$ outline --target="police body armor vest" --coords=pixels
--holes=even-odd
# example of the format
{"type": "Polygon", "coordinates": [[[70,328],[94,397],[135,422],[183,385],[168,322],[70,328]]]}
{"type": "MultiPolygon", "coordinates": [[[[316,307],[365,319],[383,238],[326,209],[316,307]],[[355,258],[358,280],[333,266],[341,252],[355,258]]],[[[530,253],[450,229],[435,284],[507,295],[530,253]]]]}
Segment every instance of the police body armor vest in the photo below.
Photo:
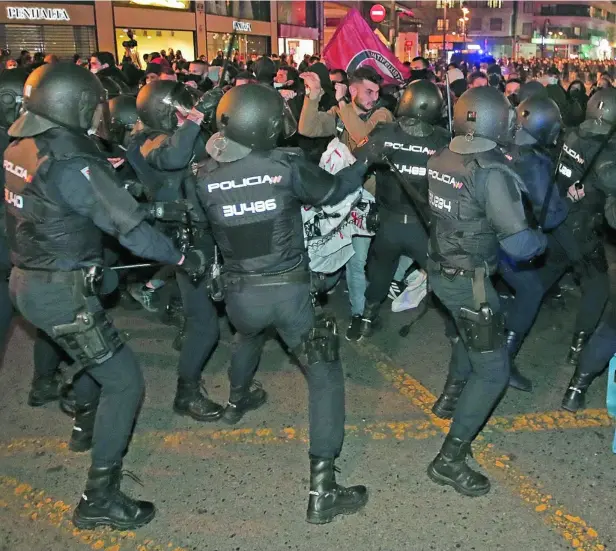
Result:
{"type": "Polygon", "coordinates": [[[63,175],[57,171],[51,181],[49,171],[56,161],[67,160],[81,157],[100,162],[100,156],[94,144],[85,137],[74,136],[65,131],[58,136],[55,129],[33,138],[26,138],[13,142],[6,150],[4,164],[6,178],[5,189],[6,227],[12,263],[19,268],[51,271],[73,269],[102,262],[102,232],[90,219],[79,214],[64,203],[58,190],[62,185],[63,175]]]}
{"type": "Polygon", "coordinates": [[[504,164],[503,154],[497,149],[482,153],[463,155],[452,152],[449,148],[445,148],[428,162],[429,201],[431,210],[431,224],[429,250],[430,259],[447,267],[468,270],[487,265],[490,274],[496,270],[499,247],[496,235],[486,217],[484,206],[478,200],[478,196],[483,194],[482,187],[486,185],[486,179],[480,176],[478,158],[483,163],[493,165],[504,164]]]}
{"type": "Polygon", "coordinates": [[[270,153],[253,151],[247,157],[231,163],[221,163],[213,170],[205,174],[205,178],[199,181],[200,197],[214,236],[224,260],[225,271],[232,273],[273,273],[286,270],[299,263],[305,251],[301,213],[301,204],[292,191],[292,172],[291,167],[270,158],[270,153]]]}
{"type": "Polygon", "coordinates": [[[587,244],[592,249],[600,239],[599,232],[603,221],[603,212],[605,201],[605,195],[597,185],[596,167],[591,167],[590,172],[584,176],[595,157],[601,148],[606,136],[587,133],[578,128],[570,132],[566,137],[560,157],[557,174],[557,182],[559,190],[562,196],[567,198],[569,206],[569,213],[566,222],[580,244],[587,244]]]}
{"type": "MultiPolygon", "coordinates": [[[[435,130],[431,135],[424,137],[412,136],[408,134],[397,124],[389,124],[376,130],[370,137],[371,141],[379,144],[383,150],[405,179],[419,191],[422,195],[426,196],[428,191],[427,168],[428,160],[440,149],[449,143],[449,139],[446,135],[435,130]]],[[[395,213],[405,214],[416,216],[416,212],[410,199],[392,172],[386,168],[378,169],[375,199],[377,205],[395,213]]]]}

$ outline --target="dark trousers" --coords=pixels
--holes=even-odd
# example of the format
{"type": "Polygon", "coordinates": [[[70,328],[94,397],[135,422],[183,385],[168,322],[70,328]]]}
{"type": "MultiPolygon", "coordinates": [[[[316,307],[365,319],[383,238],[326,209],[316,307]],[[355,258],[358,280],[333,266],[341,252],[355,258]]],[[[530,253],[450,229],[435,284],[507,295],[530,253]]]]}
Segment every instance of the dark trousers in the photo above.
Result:
{"type": "Polygon", "coordinates": [[[582,350],[579,361],[579,368],[582,373],[590,373],[598,375],[603,371],[608,363],[616,352],[616,308],[613,303],[610,303],[607,308],[602,320],[587,344],[582,350]]]}
{"type": "MultiPolygon", "coordinates": [[[[314,324],[314,313],[309,292],[309,284],[290,283],[271,287],[245,287],[240,291],[227,292],[226,309],[230,320],[237,330],[235,346],[229,376],[232,389],[246,388],[250,383],[256,370],[266,338],[265,330],[270,327],[275,328],[287,347],[292,350],[299,346],[314,324]]],[[[308,382],[309,398],[310,454],[321,458],[335,458],[341,450],[344,433],[344,377],[340,360],[333,362],[319,362],[306,366],[305,373],[308,382]]]]}
{"type": "Polygon", "coordinates": [[[185,339],[180,355],[178,367],[178,378],[185,382],[198,382],[201,377],[202,369],[216,344],[219,337],[219,331],[218,316],[214,305],[209,296],[206,282],[203,278],[198,284],[193,283],[187,274],[177,270],[176,277],[182,298],[185,317],[185,339]]]}
{"type": "Polygon", "coordinates": [[[609,274],[591,264],[587,266],[580,278],[580,286],[582,295],[575,323],[575,332],[583,331],[590,335],[594,331],[598,324],[605,309],[609,296],[610,289],[609,274]]]}
{"type": "MultiPolygon", "coordinates": [[[[92,464],[97,467],[106,467],[120,462],[127,446],[135,418],[144,390],[144,380],[136,358],[131,349],[125,345],[112,357],[103,363],[87,369],[78,379],[75,387],[78,403],[88,402],[79,393],[86,384],[81,379],[93,379],[87,384],[92,388],[100,387],[100,401],[95,422],[92,453],[92,464]]],[[[10,293],[12,301],[25,319],[50,337],[55,326],[73,322],[82,305],[73,284],[49,282],[47,272],[24,271],[14,267],[10,280],[10,293]]]]}
{"type": "Polygon", "coordinates": [[[386,297],[401,255],[407,255],[420,264],[425,269],[428,249],[428,236],[426,230],[416,218],[409,218],[409,223],[403,223],[386,212],[382,213],[382,220],[373,242],[367,268],[369,282],[365,295],[367,303],[381,303],[386,297]]]}
{"type": "Polygon", "coordinates": [[[548,236],[548,251],[541,258],[537,259],[528,267],[524,268],[519,265],[513,265],[505,260],[501,260],[498,269],[501,276],[515,292],[515,298],[509,306],[506,315],[506,328],[517,333],[522,337],[529,332],[539,311],[544,295],[562,276],[569,265],[565,252],[556,240],[548,236]]]}
{"type": "MultiPolygon", "coordinates": [[[[489,417],[507,387],[509,378],[509,358],[504,345],[494,350],[486,352],[478,352],[469,347],[465,333],[460,324],[460,309],[464,307],[475,310],[471,278],[461,276],[457,276],[450,280],[439,272],[431,272],[429,276],[432,289],[454,319],[461,338],[454,340],[449,371],[454,379],[467,381],[456,408],[450,430],[450,434],[465,441],[473,440],[489,417]]],[[[495,315],[501,310],[498,296],[487,276],[484,280],[487,302],[495,315]]]]}
{"type": "MultiPolygon", "coordinates": [[[[62,358],[62,352],[43,331],[37,330],[33,353],[34,365],[33,380],[46,379],[53,377],[57,371],[62,358]]],[[[14,308],[10,296],[7,274],[0,272],[0,352],[6,347],[9,332],[14,313],[14,308]]]]}

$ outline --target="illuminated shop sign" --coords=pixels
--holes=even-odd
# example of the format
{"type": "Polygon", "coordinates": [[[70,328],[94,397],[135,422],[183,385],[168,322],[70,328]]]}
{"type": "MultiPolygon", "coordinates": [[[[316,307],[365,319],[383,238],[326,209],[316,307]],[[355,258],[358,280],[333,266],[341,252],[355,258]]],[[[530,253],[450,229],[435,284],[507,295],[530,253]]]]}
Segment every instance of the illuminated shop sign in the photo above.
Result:
{"type": "Polygon", "coordinates": [[[233,21],[233,29],[234,31],[243,32],[252,32],[251,25],[251,23],[247,22],[237,21],[233,21]]]}
{"type": "Polygon", "coordinates": [[[32,7],[6,7],[7,19],[28,20],[63,21],[70,21],[70,18],[66,9],[59,9],[32,7]]]}
{"type": "Polygon", "coordinates": [[[185,10],[188,6],[188,2],[183,0],[130,0],[130,4],[136,4],[146,6],[161,7],[166,8],[177,9],[181,9],[185,10]]]}

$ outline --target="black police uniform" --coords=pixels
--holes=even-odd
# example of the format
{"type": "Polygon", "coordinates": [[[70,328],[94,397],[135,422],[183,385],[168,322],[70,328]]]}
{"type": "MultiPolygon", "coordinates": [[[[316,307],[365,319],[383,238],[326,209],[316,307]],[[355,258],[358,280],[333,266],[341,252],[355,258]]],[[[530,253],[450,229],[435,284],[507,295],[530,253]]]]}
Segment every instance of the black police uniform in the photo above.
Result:
{"type": "MultiPolygon", "coordinates": [[[[564,224],[572,232],[582,260],[574,268],[580,280],[582,297],[575,323],[575,331],[571,345],[570,358],[571,363],[575,363],[583,346],[596,327],[600,319],[609,295],[609,282],[608,267],[603,240],[603,212],[606,196],[597,184],[601,177],[596,166],[591,168],[590,172],[584,177],[587,167],[601,148],[606,136],[590,133],[586,129],[582,127],[571,130],[565,138],[557,170],[557,182],[561,195],[569,201],[569,214],[564,224]],[[578,181],[584,176],[583,182],[578,181]]],[[[616,140],[611,140],[604,148],[605,154],[616,155],[616,140]]]]}
{"type": "Polygon", "coordinates": [[[344,432],[344,377],[338,353],[338,342],[333,323],[323,317],[315,319],[310,293],[310,277],[302,227],[301,205],[336,204],[362,184],[366,166],[359,162],[333,176],[308,162],[300,151],[273,150],[268,152],[253,151],[239,160],[214,166],[209,162],[199,171],[198,194],[223,258],[227,313],[238,334],[230,370],[230,398],[223,420],[236,423],[246,410],[260,406],[266,399],[265,392],[254,383],[253,379],[266,338],[265,329],[274,326],[284,342],[300,359],[305,368],[309,391],[310,450],[312,478],[308,522],[329,522],[334,515],[345,511],[339,500],[349,499],[354,503],[347,512],[352,512],[365,502],[365,487],[346,488],[338,487],[327,471],[341,450],[344,432]],[[327,504],[320,492],[326,486],[333,501],[327,504]]]}
{"type": "MultiPolygon", "coordinates": [[[[406,255],[415,260],[422,268],[426,267],[428,244],[428,235],[417,212],[417,208],[392,171],[387,168],[378,167],[376,174],[376,186],[375,201],[378,211],[380,224],[373,242],[367,268],[369,283],[365,293],[366,303],[364,318],[373,319],[386,296],[401,255],[406,255]]],[[[431,156],[448,144],[450,140],[449,134],[441,127],[432,127],[432,131],[426,135],[419,136],[411,134],[413,127],[407,132],[400,121],[378,126],[370,135],[370,143],[388,157],[408,183],[412,186],[423,196],[427,197],[427,163],[431,156]]],[[[357,159],[362,159],[362,147],[354,152],[357,159]]]]}
{"type": "MultiPolygon", "coordinates": [[[[116,477],[124,454],[144,390],[144,381],[135,356],[106,315],[97,298],[84,289],[82,269],[102,264],[102,239],[104,232],[113,235],[136,255],[171,264],[179,263],[181,254],[168,239],[143,221],[144,215],[132,197],[117,185],[112,173],[91,141],[58,126],[30,138],[18,139],[9,146],[5,155],[6,190],[5,197],[7,234],[14,268],[9,282],[12,300],[24,318],[53,338],[68,354],[86,370],[87,377],[80,377],[79,381],[92,380],[90,396],[84,396],[81,385],[77,388],[78,414],[94,399],[95,387],[100,387],[100,405],[88,434],[74,435],[75,442],[81,450],[89,448],[88,437],[92,442],[92,469],[113,469],[116,477]]],[[[153,509],[146,514],[153,516],[153,509]]]]}
{"type": "MultiPolygon", "coordinates": [[[[529,331],[538,312],[544,295],[559,279],[570,264],[561,242],[569,243],[569,235],[566,228],[560,228],[568,213],[568,205],[560,195],[553,181],[554,165],[551,159],[540,146],[525,145],[509,149],[506,156],[509,161],[509,166],[520,176],[522,192],[527,213],[527,218],[533,227],[537,228],[539,224],[547,236],[549,245],[546,254],[539,259],[531,262],[516,262],[500,251],[498,270],[503,279],[515,290],[515,299],[507,303],[506,324],[507,333],[506,344],[512,361],[517,353],[525,336],[529,331]]],[[[516,366],[512,362],[510,386],[527,391],[532,390],[532,382],[520,374],[516,366]]]]}
{"type": "MultiPolygon", "coordinates": [[[[191,246],[203,251],[208,259],[214,256],[213,242],[203,225],[204,215],[200,210],[195,191],[195,176],[192,169],[199,156],[206,156],[200,125],[188,120],[174,132],[165,132],[146,128],[134,137],[128,148],[127,157],[143,184],[149,187],[149,194],[156,201],[164,202],[186,200],[192,205],[191,217],[192,228],[184,227],[184,236],[191,246]]],[[[222,413],[222,408],[199,394],[199,385],[203,368],[219,338],[219,328],[217,312],[210,298],[206,280],[195,283],[185,274],[178,272],[176,277],[182,299],[185,319],[181,340],[178,368],[178,391],[173,409],[178,413],[185,414],[202,421],[215,421],[222,413]]]]}
{"type": "MultiPolygon", "coordinates": [[[[488,418],[507,385],[509,378],[509,358],[504,346],[502,318],[498,296],[489,278],[496,270],[500,246],[516,259],[528,259],[544,249],[546,243],[528,229],[518,184],[519,179],[507,166],[502,151],[497,148],[479,153],[459,154],[452,151],[450,146],[428,160],[429,199],[432,215],[429,251],[428,273],[432,289],[452,316],[458,328],[460,338],[454,340],[448,379],[443,394],[435,406],[435,412],[442,417],[453,416],[453,422],[443,448],[428,470],[430,477],[437,482],[450,484],[458,491],[466,495],[480,495],[489,491],[489,481],[478,473],[473,473],[463,462],[470,449],[470,444],[488,418]]],[[[466,140],[463,135],[455,140],[466,140]]]]}
{"type": "MultiPolygon", "coordinates": [[[[576,369],[563,398],[562,407],[567,410],[574,412],[581,408],[585,407],[585,396],[591,384],[603,371],[610,360],[616,353],[616,298],[612,292],[608,304],[597,328],[581,351],[576,369]]],[[[604,208],[605,217],[608,223],[612,228],[616,228],[616,157],[610,143],[607,148],[600,152],[595,163],[597,177],[595,181],[596,187],[606,194],[607,198],[604,208]]]]}
{"type": "MultiPolygon", "coordinates": [[[[28,397],[28,405],[38,407],[55,400],[59,397],[58,384],[56,377],[61,359],[61,351],[42,331],[38,330],[33,348],[34,372],[30,391],[28,397]]],[[[5,207],[3,202],[0,206],[0,349],[4,349],[13,317],[14,309],[9,294],[9,278],[11,267],[8,244],[6,240],[5,219],[5,207]]],[[[10,142],[8,127],[15,120],[21,105],[9,90],[8,98],[4,100],[1,108],[4,112],[0,124],[0,155],[2,158],[10,142]]],[[[3,169],[0,173],[0,181],[2,197],[5,193],[5,175],[3,169]]],[[[23,87],[17,74],[5,75],[9,78],[14,76],[17,83],[23,87]]],[[[4,84],[0,78],[0,90],[4,84]]],[[[3,89],[2,94],[8,93],[3,89]]]]}

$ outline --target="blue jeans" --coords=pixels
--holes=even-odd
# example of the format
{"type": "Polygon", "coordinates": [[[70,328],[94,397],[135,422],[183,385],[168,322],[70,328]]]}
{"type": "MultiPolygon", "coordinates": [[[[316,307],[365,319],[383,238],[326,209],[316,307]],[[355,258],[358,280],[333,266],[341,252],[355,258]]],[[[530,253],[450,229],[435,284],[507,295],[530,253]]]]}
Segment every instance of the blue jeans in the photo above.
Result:
{"type": "Polygon", "coordinates": [[[394,280],[399,281],[403,281],[405,275],[407,271],[411,266],[413,264],[414,260],[407,256],[403,255],[399,258],[397,269],[394,275],[394,280]]]}
{"type": "Polygon", "coordinates": [[[355,252],[346,265],[346,277],[352,315],[363,315],[365,303],[365,293],[367,286],[367,282],[365,270],[372,237],[354,236],[352,239],[352,245],[355,252]]]}

